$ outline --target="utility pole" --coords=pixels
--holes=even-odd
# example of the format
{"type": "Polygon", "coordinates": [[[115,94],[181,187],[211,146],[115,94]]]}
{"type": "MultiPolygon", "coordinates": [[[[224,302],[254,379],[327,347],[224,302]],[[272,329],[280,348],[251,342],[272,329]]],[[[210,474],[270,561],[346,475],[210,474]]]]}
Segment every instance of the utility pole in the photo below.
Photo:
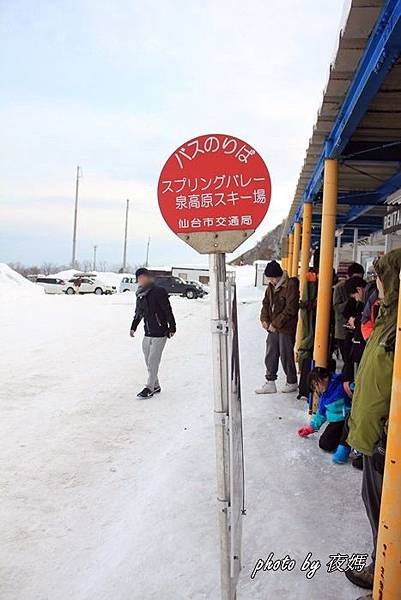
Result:
{"type": "Polygon", "coordinates": [[[97,270],[96,269],[96,264],[97,250],[98,246],[96,245],[94,245],[93,248],[93,271],[97,270]]]}
{"type": "Polygon", "coordinates": [[[145,266],[148,267],[149,265],[149,251],[151,238],[149,235],[147,244],[146,261],[145,266]]]}
{"type": "Polygon", "coordinates": [[[128,225],[129,205],[129,199],[127,199],[126,201],[126,205],[125,226],[124,242],[123,253],[123,263],[122,267],[124,272],[126,271],[127,261],[127,245],[128,225]]]}
{"type": "Polygon", "coordinates": [[[78,201],[79,193],[79,180],[82,174],[80,166],[77,166],[76,179],[75,198],[74,215],[73,234],[72,257],[71,266],[74,268],[76,264],[76,249],[77,227],[78,201]]]}

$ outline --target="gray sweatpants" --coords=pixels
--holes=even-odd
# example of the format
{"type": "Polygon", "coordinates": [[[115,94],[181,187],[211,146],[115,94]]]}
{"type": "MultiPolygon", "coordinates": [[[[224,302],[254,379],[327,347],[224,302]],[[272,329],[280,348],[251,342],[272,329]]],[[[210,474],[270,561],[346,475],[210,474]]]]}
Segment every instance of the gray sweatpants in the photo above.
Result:
{"type": "Polygon", "coordinates": [[[270,381],[274,381],[277,379],[277,375],[280,359],[289,384],[297,384],[297,375],[294,354],[294,347],[295,341],[293,337],[289,334],[277,332],[268,332],[266,343],[266,353],[265,357],[266,375],[266,380],[270,381]]]}
{"type": "Polygon", "coordinates": [[[373,548],[372,559],[374,563],[375,561],[377,540],[379,524],[381,498],[383,481],[383,477],[374,467],[372,457],[364,455],[363,460],[362,493],[362,498],[364,502],[366,512],[371,526],[373,539],[373,548]]]}
{"type": "Polygon", "coordinates": [[[166,337],[152,337],[144,336],[142,346],[148,373],[148,378],[146,386],[152,391],[157,387],[159,387],[158,372],[164,347],[168,338],[166,337]]]}

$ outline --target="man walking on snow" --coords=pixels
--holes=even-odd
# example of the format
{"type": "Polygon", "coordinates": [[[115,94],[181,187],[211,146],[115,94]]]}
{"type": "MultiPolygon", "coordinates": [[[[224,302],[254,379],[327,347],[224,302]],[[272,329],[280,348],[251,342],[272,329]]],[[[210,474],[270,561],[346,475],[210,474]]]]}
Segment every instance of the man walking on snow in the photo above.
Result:
{"type": "Polygon", "coordinates": [[[281,391],[286,392],[297,392],[297,377],[294,354],[294,348],[299,306],[299,283],[297,278],[289,278],[287,272],[283,271],[278,263],[273,260],[266,265],[265,273],[268,283],[262,305],[260,319],[263,327],[268,333],[267,337],[265,362],[266,368],[266,383],[260,388],[254,391],[258,394],[277,393],[276,382],[280,358],[287,380],[281,391]]]}
{"type": "Polygon", "coordinates": [[[143,318],[145,334],[142,345],[143,351],[148,372],[147,384],[137,397],[142,398],[149,398],[161,391],[158,375],[159,367],[162,355],[167,339],[173,337],[176,331],[176,325],[168,295],[165,289],[154,284],[152,277],[147,268],[141,268],[136,271],[136,279],[138,283],[136,306],[134,318],[131,327],[130,336],[134,337],[139,324],[143,318]]]}

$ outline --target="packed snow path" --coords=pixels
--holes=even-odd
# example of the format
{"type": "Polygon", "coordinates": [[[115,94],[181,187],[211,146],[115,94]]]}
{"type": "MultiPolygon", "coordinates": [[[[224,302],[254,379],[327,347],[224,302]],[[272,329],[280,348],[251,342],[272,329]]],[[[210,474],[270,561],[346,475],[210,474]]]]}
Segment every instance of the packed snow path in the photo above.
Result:
{"type": "MultiPolygon", "coordinates": [[[[135,299],[130,293],[111,297],[74,297],[35,295],[1,300],[1,360],[0,366],[2,419],[1,452],[2,529],[0,598],[11,600],[218,600],[218,541],[216,524],[214,436],[208,300],[172,299],[179,330],[166,349],[160,375],[163,393],[148,401],[139,401],[134,397],[145,379],[140,336],[133,340],[127,337],[135,299]]],[[[264,334],[258,322],[260,292],[246,285],[239,288],[240,341],[244,411],[247,511],[244,521],[243,570],[238,589],[238,600],[350,600],[358,597],[360,591],[346,581],[342,573],[327,574],[325,565],[330,554],[370,552],[370,533],[359,494],[361,475],[349,466],[337,467],[318,448],[316,439],[300,440],[295,431],[305,418],[303,405],[292,395],[256,396],[253,391],[263,380],[264,334]],[[252,581],[249,576],[258,558],[266,558],[272,551],[278,559],[288,554],[298,562],[292,573],[260,572],[252,581]],[[323,565],[311,581],[298,568],[309,551],[323,565]]]]}

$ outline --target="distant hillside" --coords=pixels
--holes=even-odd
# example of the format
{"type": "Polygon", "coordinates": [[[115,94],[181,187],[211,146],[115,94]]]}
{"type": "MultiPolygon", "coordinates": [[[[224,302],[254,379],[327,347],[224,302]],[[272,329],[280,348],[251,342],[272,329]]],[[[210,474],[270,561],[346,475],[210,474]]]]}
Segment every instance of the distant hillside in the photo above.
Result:
{"type": "Polygon", "coordinates": [[[266,234],[256,245],[255,247],[245,252],[230,263],[231,265],[252,264],[256,260],[269,260],[280,257],[280,243],[282,231],[284,225],[284,221],[274,229],[266,234]]]}

